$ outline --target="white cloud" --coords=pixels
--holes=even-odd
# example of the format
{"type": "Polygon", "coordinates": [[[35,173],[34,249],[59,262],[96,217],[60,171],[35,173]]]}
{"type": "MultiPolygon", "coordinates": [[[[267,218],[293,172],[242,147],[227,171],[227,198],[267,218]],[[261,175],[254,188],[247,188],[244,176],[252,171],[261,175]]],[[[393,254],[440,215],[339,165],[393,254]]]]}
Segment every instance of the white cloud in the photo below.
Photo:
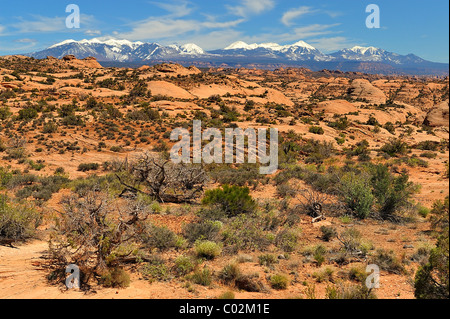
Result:
{"type": "Polygon", "coordinates": [[[160,2],[153,2],[151,3],[165,10],[169,13],[168,17],[177,18],[183,17],[188,15],[192,12],[192,8],[188,7],[189,3],[186,1],[180,1],[172,3],[160,2]]]}
{"type": "Polygon", "coordinates": [[[201,34],[208,34],[208,32],[226,29],[228,30],[237,26],[246,20],[244,18],[228,21],[217,21],[215,16],[206,16],[206,20],[187,19],[177,18],[175,13],[176,9],[172,8],[172,5],[162,6],[169,11],[169,14],[165,16],[155,17],[150,17],[144,20],[130,23],[131,31],[112,32],[116,37],[131,40],[151,40],[151,41],[167,39],[177,39],[181,36],[185,37],[191,33],[196,33],[190,37],[201,34]]]}
{"type": "Polygon", "coordinates": [[[330,37],[328,38],[324,38],[312,39],[308,41],[309,43],[318,49],[326,53],[341,50],[341,49],[353,47],[354,46],[359,44],[345,37],[330,37]]]}
{"type": "MultiPolygon", "coordinates": [[[[20,22],[10,25],[20,33],[33,33],[56,32],[61,32],[69,30],[66,26],[66,16],[56,17],[47,17],[38,15],[34,15],[32,20],[25,19],[21,17],[19,18],[20,22]]],[[[69,29],[72,31],[83,31],[85,27],[93,26],[95,20],[94,16],[90,15],[81,14],[80,20],[81,22],[81,29],[69,29]]]]}
{"type": "Polygon", "coordinates": [[[232,14],[243,17],[247,17],[251,15],[255,15],[260,14],[266,11],[268,11],[274,8],[275,4],[274,0],[242,0],[242,4],[237,6],[227,6],[228,9],[232,14]]]}
{"type": "Polygon", "coordinates": [[[22,39],[13,40],[15,41],[13,42],[20,43],[37,43],[37,40],[36,39],[24,38],[22,39]]]}
{"type": "Polygon", "coordinates": [[[0,25],[0,35],[6,28],[4,26],[0,25]]]}
{"type": "Polygon", "coordinates": [[[303,6],[298,8],[289,10],[283,14],[281,21],[284,25],[288,26],[292,25],[292,21],[300,17],[309,13],[316,12],[311,7],[303,6]]]}
{"type": "Polygon", "coordinates": [[[101,35],[101,31],[99,30],[89,30],[85,31],[85,34],[91,36],[96,36],[101,35]]]}

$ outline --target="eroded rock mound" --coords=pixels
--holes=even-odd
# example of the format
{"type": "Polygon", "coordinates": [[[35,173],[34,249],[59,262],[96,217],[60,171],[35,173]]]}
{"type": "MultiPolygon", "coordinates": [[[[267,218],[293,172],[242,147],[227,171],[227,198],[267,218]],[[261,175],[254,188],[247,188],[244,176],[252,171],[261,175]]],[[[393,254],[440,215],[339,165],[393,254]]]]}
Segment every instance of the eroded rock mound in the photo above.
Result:
{"type": "Polygon", "coordinates": [[[424,121],[424,125],[432,127],[437,127],[442,126],[449,127],[449,100],[447,100],[435,106],[427,115],[424,121]]]}
{"type": "MultiPolygon", "coordinates": [[[[79,67],[98,68],[103,68],[94,57],[88,57],[81,60],[77,59],[74,55],[67,55],[62,58],[62,62],[63,61],[75,67],[79,67]]],[[[50,60],[51,60],[51,56],[50,59],[48,58],[50,60]]]]}
{"type": "Polygon", "coordinates": [[[369,103],[382,104],[386,103],[386,95],[379,89],[373,86],[368,80],[364,79],[357,79],[352,82],[349,92],[350,96],[355,99],[360,99],[367,100],[369,103]]]}

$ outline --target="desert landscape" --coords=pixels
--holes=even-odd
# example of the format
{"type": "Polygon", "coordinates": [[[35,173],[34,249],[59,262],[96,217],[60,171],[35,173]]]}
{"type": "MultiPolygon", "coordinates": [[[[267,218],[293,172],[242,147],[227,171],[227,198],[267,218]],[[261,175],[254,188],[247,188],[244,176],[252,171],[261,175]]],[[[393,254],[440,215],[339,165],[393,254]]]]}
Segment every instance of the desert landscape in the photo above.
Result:
{"type": "Polygon", "coordinates": [[[387,299],[448,298],[449,76],[391,76],[300,68],[265,70],[241,68],[197,68],[168,63],[132,68],[104,67],[94,58],[78,59],[74,56],[40,59],[14,55],[0,57],[0,298],[99,299],[234,299],[387,299]],[[259,164],[173,164],[167,156],[175,142],[169,138],[175,128],[192,129],[193,120],[202,120],[202,128],[275,128],[279,131],[278,171],[270,175],[258,174],[259,164]],[[68,289],[66,285],[66,266],[76,264],[81,272],[81,289],[68,289]],[[376,265],[380,269],[379,288],[367,288],[368,265],[376,265]]]}

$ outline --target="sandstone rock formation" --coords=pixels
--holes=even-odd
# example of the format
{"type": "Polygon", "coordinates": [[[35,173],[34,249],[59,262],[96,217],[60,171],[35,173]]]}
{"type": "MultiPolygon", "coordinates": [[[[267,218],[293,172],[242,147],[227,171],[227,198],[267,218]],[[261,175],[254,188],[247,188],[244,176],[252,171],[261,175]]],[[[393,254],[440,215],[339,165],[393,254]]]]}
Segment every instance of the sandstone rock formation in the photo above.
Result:
{"type": "Polygon", "coordinates": [[[436,127],[441,126],[449,127],[449,100],[446,100],[435,106],[427,115],[424,121],[424,125],[432,127],[436,127]]]}
{"type": "Polygon", "coordinates": [[[364,99],[372,103],[378,104],[382,104],[386,103],[386,95],[379,89],[373,86],[368,80],[364,79],[357,79],[352,82],[349,92],[351,97],[357,99],[364,99]]]}

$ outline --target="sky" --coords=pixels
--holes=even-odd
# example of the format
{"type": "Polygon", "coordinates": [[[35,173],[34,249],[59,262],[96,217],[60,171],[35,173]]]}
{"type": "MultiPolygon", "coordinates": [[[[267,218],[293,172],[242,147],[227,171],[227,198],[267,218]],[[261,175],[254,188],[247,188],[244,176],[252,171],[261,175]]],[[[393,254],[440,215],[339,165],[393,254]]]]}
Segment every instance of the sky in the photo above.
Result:
{"type": "Polygon", "coordinates": [[[284,45],[303,40],[325,53],[355,46],[372,46],[401,54],[413,53],[427,60],[449,63],[449,0],[441,0],[307,0],[166,0],[162,1],[134,0],[67,0],[20,0],[10,1],[2,0],[0,8],[0,55],[26,53],[39,51],[59,42],[69,39],[77,40],[108,37],[135,41],[156,42],[164,45],[194,43],[206,50],[221,49],[237,41],[252,43],[273,42],[284,45]],[[74,3],[81,9],[80,29],[68,29],[65,20],[71,13],[66,13],[66,6],[74,3]],[[366,28],[366,20],[370,13],[366,13],[366,7],[370,4],[377,4],[380,10],[380,28],[366,28]]]}

